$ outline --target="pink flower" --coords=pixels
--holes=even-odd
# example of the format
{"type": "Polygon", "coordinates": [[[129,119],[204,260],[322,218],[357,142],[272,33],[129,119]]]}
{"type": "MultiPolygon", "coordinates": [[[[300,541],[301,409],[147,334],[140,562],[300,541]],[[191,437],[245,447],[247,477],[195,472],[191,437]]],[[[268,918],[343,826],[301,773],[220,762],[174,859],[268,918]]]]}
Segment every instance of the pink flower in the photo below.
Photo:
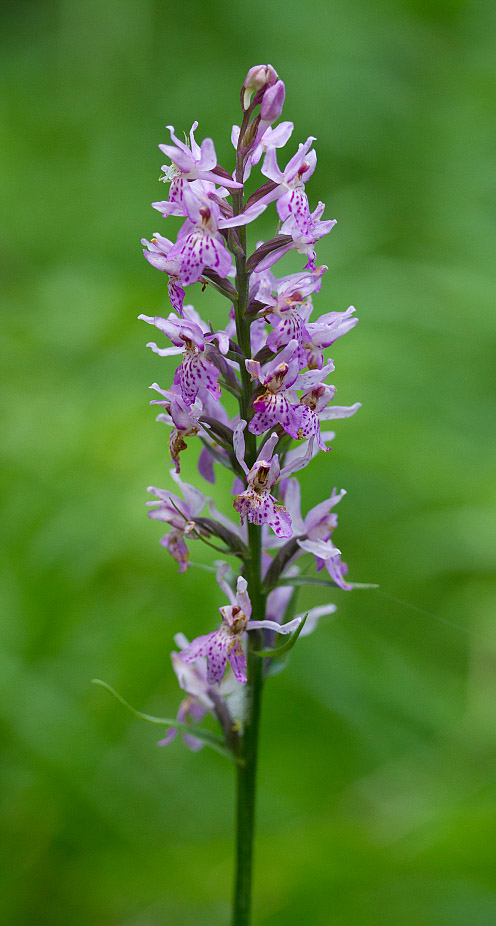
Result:
{"type": "Polygon", "coordinates": [[[194,520],[204,508],[206,500],[204,495],[196,488],[182,481],[178,475],[171,470],[171,476],[182,491],[183,499],[166,490],[150,486],[147,491],[156,497],[156,501],[146,502],[150,509],[148,514],[151,519],[162,521],[170,525],[172,529],[168,534],[161,538],[160,544],[166,548],[179,565],[179,572],[184,572],[189,566],[189,553],[185,538],[194,532],[199,530],[194,520]]]}
{"type": "MultiPolygon", "coordinates": [[[[261,158],[271,147],[280,148],[286,144],[292,133],[294,126],[292,122],[282,122],[275,128],[266,128],[256,146],[250,153],[246,162],[244,173],[244,182],[248,179],[250,175],[252,166],[258,164],[261,158]]],[[[231,135],[231,140],[235,150],[238,144],[240,129],[238,125],[233,125],[231,135]]]]}
{"type": "Polygon", "coordinates": [[[306,233],[309,221],[311,221],[307,196],[304,190],[305,183],[314,172],[316,164],[316,154],[314,149],[309,150],[315,138],[310,135],[304,144],[300,144],[297,152],[290,160],[283,171],[279,170],[275,148],[269,148],[265,156],[262,173],[277,185],[274,189],[263,197],[260,202],[267,203],[277,200],[277,210],[280,218],[283,222],[291,216],[301,233],[306,233]]]}
{"type": "Polygon", "coordinates": [[[182,316],[185,293],[179,281],[180,262],[177,258],[172,260],[168,256],[173,246],[172,242],[168,239],[156,233],[149,242],[145,237],[140,241],[144,246],[143,253],[148,262],[160,271],[165,272],[169,275],[168,286],[169,298],[174,309],[182,316]]]}
{"type": "MultiPolygon", "coordinates": [[[[207,712],[214,714],[215,710],[214,695],[211,686],[207,681],[207,668],[206,659],[200,659],[194,664],[186,664],[182,659],[180,653],[172,651],[171,656],[173,668],[180,686],[187,694],[186,698],[181,702],[177,715],[177,720],[182,723],[192,721],[199,724],[207,712]]],[[[219,686],[218,697],[224,698],[234,691],[236,684],[232,674],[219,686]]],[[[197,751],[204,747],[204,742],[190,733],[183,733],[183,742],[193,751],[197,751]]],[[[177,729],[170,726],[165,737],[157,743],[160,747],[167,745],[177,736],[177,729]]],[[[174,640],[178,647],[187,648],[189,644],[188,639],[180,633],[175,635],[174,640]]]]}
{"type": "Polygon", "coordinates": [[[267,365],[265,373],[261,372],[260,362],[252,360],[245,360],[245,366],[253,379],[257,379],[265,388],[264,393],[255,399],[253,405],[255,412],[248,426],[249,432],[259,435],[273,427],[281,425],[288,434],[296,439],[298,435],[299,422],[294,410],[295,394],[288,391],[295,383],[298,377],[303,352],[295,339],[291,341],[276,358],[267,365]]]}
{"type": "Polygon", "coordinates": [[[321,369],[323,364],[324,349],[330,346],[358,323],[358,318],[352,318],[355,310],[351,305],[345,312],[330,312],[323,315],[314,322],[306,321],[306,333],[307,339],[302,340],[306,353],[309,367],[321,369]]]}
{"type": "MultiPolygon", "coordinates": [[[[221,390],[218,384],[219,370],[207,359],[205,351],[212,336],[205,336],[203,331],[197,320],[193,320],[187,317],[182,319],[171,313],[167,319],[140,315],[139,318],[156,327],[165,334],[172,341],[173,347],[159,348],[155,342],[149,342],[147,346],[161,356],[168,356],[183,353],[183,359],[176,371],[174,381],[179,388],[184,401],[188,404],[193,403],[201,390],[205,388],[217,401],[221,395],[221,390]]],[[[185,306],[184,315],[191,308],[185,306]]]]}
{"type": "Polygon", "coordinates": [[[300,344],[310,340],[310,334],[306,327],[305,316],[309,314],[311,310],[310,294],[321,289],[321,277],[328,268],[324,265],[312,271],[304,271],[276,280],[272,273],[266,272],[263,276],[257,296],[257,300],[265,305],[264,313],[275,327],[267,339],[267,344],[274,353],[294,339],[300,344]],[[275,291],[278,296],[271,295],[275,291]]]}
{"type": "MultiPolygon", "coordinates": [[[[248,224],[260,215],[266,207],[263,203],[256,203],[237,216],[223,216],[218,203],[212,195],[196,195],[192,187],[187,187],[183,192],[185,211],[188,217],[179,231],[177,240],[169,252],[169,260],[179,260],[179,279],[183,285],[189,285],[198,281],[205,267],[210,268],[222,278],[226,278],[233,268],[233,259],[219,230],[248,224]]],[[[155,207],[161,207],[163,203],[155,203],[155,207]]]]}
{"type": "Polygon", "coordinates": [[[334,488],[329,499],[319,504],[309,511],[303,522],[300,511],[300,488],[297,479],[289,479],[281,484],[281,494],[293,517],[295,535],[300,535],[297,542],[302,551],[309,552],[314,555],[318,572],[325,566],[331,579],[344,590],[351,590],[352,586],[346,582],[344,576],[348,573],[347,565],[341,561],[340,551],[331,540],[331,535],[337,525],[337,516],[332,509],[336,506],[345,494],[345,489],[339,492],[334,488]]]}
{"type": "Polygon", "coordinates": [[[227,176],[225,172],[217,167],[217,159],[214,144],[211,138],[204,139],[199,147],[193,135],[199,123],[195,120],[190,131],[190,142],[189,146],[176,137],[174,127],[168,126],[173,145],[160,144],[158,148],[172,160],[172,167],[163,167],[165,180],[171,180],[170,194],[169,198],[171,202],[182,202],[185,184],[192,181],[203,180],[219,184],[223,186],[237,189],[243,186],[227,176]]]}
{"type": "Polygon", "coordinates": [[[218,572],[218,581],[230,600],[230,605],[219,608],[222,618],[222,624],[218,630],[196,638],[180,654],[182,661],[187,664],[206,657],[207,663],[207,684],[220,684],[223,678],[227,661],[229,661],[236,679],[243,684],[247,681],[246,670],[246,660],[243,647],[244,636],[248,630],[266,628],[284,634],[291,633],[301,623],[301,618],[296,618],[283,626],[272,620],[250,620],[252,609],[251,603],[247,590],[247,582],[242,576],[238,577],[236,596],[224,580],[225,563],[218,572]]]}
{"type": "Polygon", "coordinates": [[[242,525],[245,518],[251,523],[260,525],[267,524],[272,528],[278,537],[287,538],[292,537],[291,519],[285,507],[277,502],[270,492],[280,476],[280,467],[277,455],[272,457],[274,447],[278,440],[277,434],[272,434],[263,447],[253,467],[249,471],[244,460],[245,447],[244,443],[243,430],[246,426],[246,422],[241,420],[234,433],[233,443],[236,456],[246,474],[247,488],[244,492],[237,494],[233,502],[233,506],[240,515],[242,525]]]}

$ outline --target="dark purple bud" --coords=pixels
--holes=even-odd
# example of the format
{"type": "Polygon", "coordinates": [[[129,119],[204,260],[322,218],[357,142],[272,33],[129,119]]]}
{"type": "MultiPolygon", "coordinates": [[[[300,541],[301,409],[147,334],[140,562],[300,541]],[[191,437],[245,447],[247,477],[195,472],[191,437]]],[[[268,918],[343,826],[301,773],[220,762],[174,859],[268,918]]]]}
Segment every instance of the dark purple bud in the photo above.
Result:
{"type": "Polygon", "coordinates": [[[283,80],[278,80],[275,84],[267,89],[264,94],[261,105],[261,121],[267,124],[271,124],[279,118],[281,114],[285,97],[285,86],[283,80]]]}

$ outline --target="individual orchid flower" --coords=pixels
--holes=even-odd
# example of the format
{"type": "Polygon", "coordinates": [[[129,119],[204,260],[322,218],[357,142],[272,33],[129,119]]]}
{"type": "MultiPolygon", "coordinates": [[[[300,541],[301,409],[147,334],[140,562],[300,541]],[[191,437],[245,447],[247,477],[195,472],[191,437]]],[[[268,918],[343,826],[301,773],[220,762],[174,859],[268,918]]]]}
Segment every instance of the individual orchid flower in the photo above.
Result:
{"type": "Polygon", "coordinates": [[[278,75],[274,68],[270,65],[262,65],[252,66],[249,70],[243,84],[241,92],[241,101],[243,110],[246,111],[249,107],[252,101],[252,97],[255,92],[255,96],[254,103],[261,98],[261,91],[265,92],[269,88],[273,86],[278,80],[278,75]]]}
{"type": "Polygon", "coordinates": [[[244,459],[244,445],[243,428],[247,426],[243,419],[234,433],[234,448],[238,461],[246,473],[247,489],[236,495],[233,502],[233,506],[240,515],[242,524],[245,518],[251,523],[260,525],[268,524],[279,538],[288,538],[292,536],[291,520],[287,511],[270,493],[280,474],[280,466],[277,454],[273,457],[273,450],[278,440],[278,435],[273,433],[263,447],[253,467],[249,471],[244,459]]]}
{"type": "MultiPolygon", "coordinates": [[[[280,233],[274,238],[261,244],[250,260],[259,272],[267,271],[292,249],[308,258],[304,270],[316,271],[316,256],[314,245],[320,238],[329,233],[336,224],[336,220],[320,220],[326,205],[320,201],[315,210],[309,216],[306,229],[302,231],[291,215],[285,220],[280,229],[280,233]],[[255,255],[257,260],[253,262],[255,255]]],[[[264,203],[266,198],[262,197],[259,202],[264,203]]]]}
{"type": "Polygon", "coordinates": [[[183,315],[183,305],[185,292],[181,285],[179,280],[180,262],[178,259],[170,259],[168,255],[173,246],[171,241],[156,232],[150,242],[145,237],[140,241],[144,245],[143,254],[150,264],[159,270],[168,274],[168,292],[171,303],[173,307],[179,315],[183,315]]]}
{"type": "Polygon", "coordinates": [[[147,344],[153,351],[161,356],[169,356],[183,353],[183,359],[176,372],[174,381],[179,388],[184,401],[188,404],[193,403],[201,390],[206,389],[217,401],[221,395],[221,390],[218,384],[219,371],[206,356],[206,346],[213,336],[205,336],[199,324],[187,318],[181,319],[171,312],[167,320],[158,316],[152,317],[141,314],[139,318],[156,327],[165,334],[172,342],[173,347],[159,348],[154,341],[147,344]]]}
{"type": "Polygon", "coordinates": [[[261,102],[260,117],[254,144],[257,145],[266,132],[269,127],[280,117],[285,99],[285,86],[283,80],[278,79],[276,83],[266,89],[261,102]]]}
{"type": "MultiPolygon", "coordinates": [[[[284,147],[293,132],[294,123],[286,121],[281,123],[275,128],[267,127],[260,138],[256,145],[250,153],[246,161],[244,172],[244,181],[246,182],[250,175],[252,166],[258,164],[262,156],[272,147],[277,148],[284,147]]],[[[237,149],[240,130],[239,126],[233,124],[231,135],[231,140],[234,148],[237,149]]]]}
{"type": "Polygon", "coordinates": [[[228,660],[238,682],[247,683],[246,659],[243,647],[244,636],[247,631],[265,628],[284,634],[292,633],[300,624],[301,618],[296,618],[283,625],[271,620],[251,620],[252,606],[248,593],[246,580],[242,577],[238,576],[235,596],[220,572],[219,583],[229,598],[231,604],[219,608],[222,618],[220,629],[194,639],[179,655],[184,663],[189,664],[205,656],[207,661],[207,683],[219,685],[223,677],[228,660]]]}
{"type": "Polygon", "coordinates": [[[310,370],[306,373],[300,374],[296,385],[310,386],[300,398],[299,405],[294,409],[299,421],[298,438],[315,438],[319,448],[325,452],[329,450],[320,431],[320,423],[324,420],[352,417],[361,406],[361,402],[350,406],[329,405],[336,392],[336,386],[327,386],[324,382],[316,381],[316,378],[324,380],[329,371],[334,369],[333,361],[329,361],[321,370],[310,370]]]}
{"type": "Polygon", "coordinates": [[[318,446],[322,451],[326,452],[332,448],[327,446],[322,438],[320,430],[320,420],[319,415],[327,406],[334,396],[336,390],[334,386],[329,386],[320,382],[318,385],[306,391],[300,399],[300,403],[295,410],[299,423],[298,436],[301,438],[315,438],[318,446]]]}
{"type": "Polygon", "coordinates": [[[298,438],[299,420],[294,409],[294,396],[289,391],[298,378],[302,351],[297,341],[293,339],[268,365],[262,374],[260,362],[253,360],[245,360],[245,366],[253,379],[258,379],[265,390],[262,395],[258,396],[253,402],[254,414],[248,426],[249,432],[259,435],[273,427],[281,425],[288,434],[294,438],[298,438]]]}
{"type": "Polygon", "coordinates": [[[189,566],[189,551],[185,539],[194,532],[202,533],[194,521],[206,504],[205,496],[196,488],[182,481],[177,473],[171,470],[170,475],[182,491],[183,499],[166,490],[150,486],[147,491],[156,497],[155,501],[146,502],[150,509],[147,513],[151,519],[162,521],[170,525],[172,530],[160,540],[161,545],[167,548],[169,552],[179,565],[179,573],[184,572],[189,566]]]}
{"type": "Polygon", "coordinates": [[[300,343],[310,340],[310,334],[306,327],[302,308],[312,307],[309,298],[310,294],[321,289],[321,278],[327,267],[323,265],[314,270],[301,272],[276,280],[272,273],[267,272],[263,275],[256,299],[264,305],[264,313],[271,323],[276,326],[267,339],[267,347],[276,352],[294,339],[300,343]],[[275,291],[277,296],[271,295],[275,291]]]}
{"type": "Polygon", "coordinates": [[[198,396],[192,404],[185,403],[178,386],[173,384],[171,390],[165,390],[159,387],[157,383],[153,383],[150,388],[155,390],[164,398],[150,401],[150,404],[163,406],[165,411],[157,416],[156,420],[172,426],[172,430],[169,437],[169,449],[176,473],[180,473],[180,461],[179,454],[187,449],[186,438],[197,434],[206,427],[200,420],[204,407],[198,396]]]}
{"type": "Polygon", "coordinates": [[[306,354],[309,368],[316,368],[321,369],[323,364],[324,349],[331,346],[336,340],[344,335],[358,323],[358,318],[352,317],[355,311],[355,307],[351,306],[344,312],[330,312],[323,315],[314,322],[306,321],[306,330],[307,340],[303,339],[303,344],[306,354]]]}
{"type": "Polygon", "coordinates": [[[228,174],[217,166],[217,159],[213,141],[209,138],[203,140],[200,147],[193,136],[198,124],[195,120],[189,134],[189,146],[176,137],[174,127],[168,126],[173,145],[160,144],[159,149],[173,162],[171,167],[163,167],[165,180],[171,180],[169,201],[178,203],[182,202],[185,185],[189,182],[197,180],[204,180],[219,184],[225,187],[236,189],[242,188],[242,184],[231,179],[228,174]]]}
{"type": "Polygon", "coordinates": [[[281,227],[280,234],[291,236],[293,242],[284,249],[284,253],[293,248],[300,254],[305,254],[308,260],[305,269],[315,270],[315,254],[314,245],[320,238],[329,233],[336,224],[336,220],[320,220],[326,204],[319,202],[314,212],[308,214],[305,223],[298,223],[293,215],[288,216],[281,227]]]}
{"type": "Polygon", "coordinates": [[[275,188],[260,199],[259,202],[267,204],[277,199],[277,211],[282,222],[291,217],[294,221],[301,234],[307,234],[308,224],[311,220],[307,196],[304,190],[305,183],[314,172],[316,164],[316,154],[314,149],[310,150],[315,137],[309,136],[304,144],[300,144],[297,152],[290,160],[283,172],[279,169],[275,148],[269,148],[265,156],[262,168],[262,173],[276,184],[275,188]]]}
{"type": "Polygon", "coordinates": [[[281,495],[291,515],[294,528],[294,533],[298,538],[297,543],[302,551],[309,552],[314,555],[318,572],[325,566],[331,579],[344,590],[351,590],[352,586],[345,581],[344,577],[347,573],[347,565],[341,561],[340,551],[332,542],[331,535],[337,525],[337,516],[333,509],[346,493],[345,489],[339,492],[334,488],[329,499],[319,504],[309,511],[303,522],[300,509],[300,487],[296,478],[281,482],[281,495]]]}
{"type": "Polygon", "coordinates": [[[227,249],[224,241],[218,230],[218,207],[212,202],[207,203],[197,200],[195,209],[193,205],[189,210],[194,219],[188,217],[180,230],[176,242],[171,250],[169,257],[179,261],[179,277],[183,285],[191,285],[199,280],[205,267],[212,269],[222,278],[226,277],[232,268],[232,256],[227,249]]]}
{"type": "MultiPolygon", "coordinates": [[[[186,698],[181,702],[177,715],[177,720],[182,723],[190,722],[199,723],[207,713],[215,714],[215,694],[212,690],[212,686],[207,682],[207,666],[206,659],[202,658],[193,664],[187,664],[183,661],[179,652],[171,652],[172,665],[180,686],[186,693],[186,698]]],[[[229,675],[220,685],[217,692],[217,698],[224,699],[233,693],[237,684],[233,676],[229,675]]],[[[193,734],[183,733],[183,742],[193,751],[198,751],[204,746],[204,742],[193,734]]],[[[166,746],[177,736],[177,729],[170,726],[165,737],[158,742],[158,746],[166,746]]],[[[174,635],[174,642],[180,649],[184,649],[190,644],[182,632],[174,635]]]]}

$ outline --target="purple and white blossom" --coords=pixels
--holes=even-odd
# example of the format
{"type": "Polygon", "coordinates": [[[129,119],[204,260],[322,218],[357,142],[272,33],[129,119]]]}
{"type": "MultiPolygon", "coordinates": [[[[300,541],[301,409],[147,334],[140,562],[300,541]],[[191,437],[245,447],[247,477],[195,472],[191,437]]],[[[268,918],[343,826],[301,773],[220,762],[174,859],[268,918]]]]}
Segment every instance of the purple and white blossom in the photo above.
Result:
{"type": "Polygon", "coordinates": [[[184,572],[189,564],[189,553],[185,538],[195,532],[200,532],[194,520],[204,508],[206,501],[205,496],[196,488],[182,481],[177,473],[171,470],[170,475],[182,491],[183,499],[166,490],[151,486],[147,489],[157,500],[146,502],[150,509],[147,513],[151,519],[161,521],[171,526],[171,531],[160,540],[161,545],[167,548],[169,552],[179,565],[179,572],[184,572]]]}
{"type": "Polygon", "coordinates": [[[229,598],[231,604],[219,608],[222,618],[220,629],[194,639],[180,654],[182,661],[187,664],[206,657],[207,663],[207,683],[219,685],[223,678],[227,661],[229,661],[236,679],[243,684],[247,681],[246,670],[246,660],[243,644],[246,633],[251,630],[268,629],[284,634],[292,633],[300,624],[302,618],[296,618],[283,625],[271,620],[250,620],[252,606],[248,593],[246,580],[240,575],[237,580],[236,595],[231,590],[221,573],[219,583],[229,598]]]}
{"type": "Polygon", "coordinates": [[[352,317],[355,311],[354,307],[350,306],[346,311],[326,313],[314,322],[306,321],[306,329],[308,340],[303,341],[309,367],[321,369],[323,364],[324,349],[329,347],[337,340],[353,328],[358,322],[358,317],[352,317]]]}
{"type": "Polygon", "coordinates": [[[243,431],[246,426],[246,422],[242,420],[235,431],[233,444],[238,461],[246,474],[247,489],[235,496],[233,503],[235,509],[240,515],[242,525],[246,517],[249,523],[260,525],[266,524],[271,527],[275,534],[281,538],[288,538],[292,536],[291,519],[285,507],[277,502],[276,498],[271,494],[271,490],[278,480],[280,473],[280,466],[277,454],[273,456],[273,450],[278,440],[278,435],[274,432],[266,442],[252,468],[248,469],[244,459],[245,447],[243,431]]]}
{"type": "Polygon", "coordinates": [[[181,319],[171,313],[167,319],[140,315],[139,318],[156,327],[169,338],[173,346],[160,349],[155,342],[149,342],[148,346],[157,354],[161,356],[169,356],[183,353],[183,359],[176,371],[174,382],[178,387],[185,402],[189,404],[193,403],[201,390],[206,390],[217,400],[221,395],[221,390],[218,384],[219,370],[207,357],[206,351],[208,343],[213,340],[213,335],[205,336],[201,328],[196,322],[189,319],[181,319]]]}
{"type": "Polygon", "coordinates": [[[253,403],[254,414],[247,428],[254,434],[260,435],[271,428],[280,424],[291,437],[298,438],[298,418],[294,410],[293,394],[289,391],[298,378],[301,361],[301,349],[296,341],[292,340],[266,368],[262,374],[260,363],[254,360],[246,360],[245,365],[252,378],[258,380],[264,388],[264,393],[256,398],[253,403]]]}
{"type": "Polygon", "coordinates": [[[199,123],[195,120],[189,134],[190,145],[189,146],[176,137],[174,127],[168,126],[173,145],[160,144],[159,148],[172,161],[172,167],[163,167],[165,174],[164,179],[171,180],[170,201],[181,203],[186,183],[197,180],[203,180],[220,183],[225,187],[239,188],[243,185],[231,179],[228,175],[224,176],[224,172],[219,171],[214,144],[211,138],[204,139],[199,147],[193,135],[199,123]]]}
{"type": "MultiPolygon", "coordinates": [[[[275,128],[266,128],[256,146],[252,150],[247,159],[244,172],[244,183],[249,178],[252,167],[259,163],[262,156],[272,147],[277,148],[284,147],[291,135],[294,127],[293,122],[282,122],[275,128]]],[[[239,141],[240,127],[234,124],[231,134],[231,142],[236,150],[239,141]]]]}
{"type": "Polygon", "coordinates": [[[275,183],[275,188],[259,201],[267,204],[276,200],[278,215],[282,222],[291,217],[302,234],[307,232],[310,215],[307,195],[304,190],[305,183],[314,172],[316,164],[316,153],[314,149],[310,150],[316,137],[309,136],[304,144],[300,144],[297,152],[290,160],[283,172],[279,169],[275,148],[269,148],[265,156],[261,172],[275,183]]]}
{"type": "Polygon", "coordinates": [[[301,515],[299,482],[295,479],[290,479],[281,484],[281,494],[285,504],[290,512],[294,526],[295,535],[299,535],[297,542],[302,551],[312,553],[315,559],[318,572],[325,566],[331,579],[344,590],[351,590],[352,586],[344,578],[348,570],[346,564],[341,561],[340,551],[331,540],[331,536],[337,525],[337,515],[333,510],[347,492],[343,489],[339,492],[334,488],[329,498],[309,511],[303,522],[301,515]]]}
{"type": "Polygon", "coordinates": [[[172,306],[179,315],[183,315],[183,307],[185,292],[179,281],[181,264],[178,258],[170,258],[169,255],[173,245],[171,241],[157,233],[155,233],[150,242],[144,237],[141,242],[144,246],[143,253],[148,262],[157,269],[168,274],[169,278],[168,283],[168,293],[172,306]]]}
{"type": "MultiPolygon", "coordinates": [[[[207,663],[205,658],[199,659],[193,664],[188,664],[184,662],[179,652],[171,652],[172,665],[180,687],[186,692],[186,696],[180,704],[177,715],[177,720],[182,723],[187,723],[191,721],[197,724],[202,720],[206,713],[215,713],[215,697],[223,699],[232,694],[235,689],[237,683],[232,675],[225,678],[220,685],[215,693],[207,680],[207,663]]],[[[203,748],[204,744],[202,740],[190,733],[182,733],[183,742],[194,752],[198,751],[203,748]]],[[[176,736],[178,730],[174,727],[169,727],[165,737],[156,745],[167,746],[176,736]]],[[[174,638],[175,645],[182,649],[188,648],[189,642],[183,633],[177,633],[174,638]]]]}
{"type": "Polygon", "coordinates": [[[294,339],[300,344],[311,339],[311,335],[306,326],[305,319],[305,309],[311,310],[310,294],[321,289],[321,277],[328,268],[324,265],[313,270],[305,271],[276,280],[272,273],[266,272],[263,276],[257,295],[257,300],[263,303],[265,309],[264,313],[275,329],[268,335],[267,344],[272,351],[276,352],[294,339]],[[277,295],[273,296],[274,291],[277,295]]]}

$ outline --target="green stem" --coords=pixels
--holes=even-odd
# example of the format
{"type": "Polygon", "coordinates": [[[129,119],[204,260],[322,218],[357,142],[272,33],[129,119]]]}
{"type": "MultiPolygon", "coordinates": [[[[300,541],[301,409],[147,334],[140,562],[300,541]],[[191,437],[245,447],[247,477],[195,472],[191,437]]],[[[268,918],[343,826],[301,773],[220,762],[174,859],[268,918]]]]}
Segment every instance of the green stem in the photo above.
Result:
{"type": "Polygon", "coordinates": [[[232,926],[249,926],[251,919],[251,909],[253,850],[255,821],[256,773],[257,766],[258,734],[263,684],[263,661],[250,651],[248,655],[248,679],[246,692],[248,713],[244,729],[241,756],[243,763],[237,766],[236,837],[236,866],[234,888],[233,913],[232,926]]]}
{"type": "MultiPolygon", "coordinates": [[[[236,821],[236,853],[232,926],[250,926],[255,815],[256,779],[258,740],[264,673],[263,660],[256,656],[254,651],[262,646],[261,633],[252,631],[248,634],[247,679],[245,690],[245,710],[243,720],[243,730],[239,738],[237,776],[236,821]]],[[[245,314],[248,302],[249,274],[246,267],[246,227],[238,227],[239,247],[235,249],[237,301],[235,305],[235,316],[238,345],[242,353],[240,368],[242,393],[239,400],[241,417],[247,420],[253,390],[251,380],[243,360],[251,357],[250,336],[250,323],[245,314]]],[[[249,554],[245,566],[245,574],[252,606],[252,618],[258,620],[265,619],[265,595],[262,585],[261,560],[261,527],[248,522],[248,542],[249,554]]],[[[245,429],[246,461],[248,467],[253,466],[257,455],[256,436],[245,429]]],[[[243,208],[242,191],[233,193],[233,213],[238,216],[243,208]]],[[[237,179],[242,180],[243,165],[239,152],[237,158],[237,179]]]]}
{"type": "MultiPolygon", "coordinates": [[[[262,644],[260,631],[249,633],[249,644],[247,664],[247,680],[245,692],[245,711],[244,724],[239,753],[240,763],[237,768],[236,837],[236,863],[232,926],[250,926],[252,884],[253,852],[255,822],[256,778],[259,728],[264,676],[263,660],[254,653],[262,644]]],[[[265,615],[265,596],[262,590],[261,571],[261,530],[257,525],[248,524],[248,536],[250,557],[246,565],[246,574],[252,606],[252,619],[263,619],[265,615]]]]}

